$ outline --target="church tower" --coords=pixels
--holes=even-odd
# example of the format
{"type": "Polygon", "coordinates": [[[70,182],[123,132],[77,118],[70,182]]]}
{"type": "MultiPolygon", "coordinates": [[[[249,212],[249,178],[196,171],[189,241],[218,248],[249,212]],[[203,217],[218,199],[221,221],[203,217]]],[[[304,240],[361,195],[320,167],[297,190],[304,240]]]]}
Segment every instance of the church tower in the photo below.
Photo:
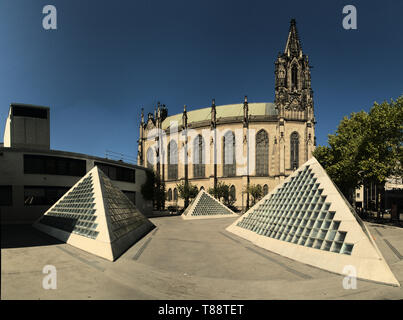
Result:
{"type": "Polygon", "coordinates": [[[297,30],[295,19],[291,19],[289,33],[284,52],[279,54],[275,66],[275,103],[278,109],[280,118],[285,118],[291,120],[302,120],[314,122],[313,103],[313,92],[311,88],[311,77],[308,56],[303,53],[297,30]]]}
{"type": "Polygon", "coordinates": [[[279,139],[279,176],[283,177],[289,174],[290,171],[296,170],[299,166],[310,158],[315,147],[315,136],[314,129],[315,123],[313,99],[313,91],[311,87],[311,78],[309,61],[307,55],[303,54],[301,43],[298,35],[295,18],[290,21],[290,28],[284,52],[279,54],[275,64],[275,104],[278,111],[278,120],[279,120],[277,132],[279,139]],[[302,129],[300,124],[303,124],[303,131],[302,129]]]}

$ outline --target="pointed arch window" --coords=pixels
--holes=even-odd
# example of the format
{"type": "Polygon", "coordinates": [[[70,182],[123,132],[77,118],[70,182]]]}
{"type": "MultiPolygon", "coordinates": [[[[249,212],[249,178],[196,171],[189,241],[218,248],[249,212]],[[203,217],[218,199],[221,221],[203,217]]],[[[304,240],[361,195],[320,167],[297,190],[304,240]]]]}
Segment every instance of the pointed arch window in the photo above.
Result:
{"type": "Polygon", "coordinates": [[[168,201],[172,201],[172,189],[170,189],[172,188],[168,189],[167,195],[167,199],[168,201]]]}
{"type": "Polygon", "coordinates": [[[174,188],[173,193],[173,200],[176,201],[178,200],[178,192],[177,188],[174,188]]]}
{"type": "Polygon", "coordinates": [[[196,177],[205,177],[205,154],[204,150],[205,146],[203,136],[199,135],[194,139],[194,143],[193,147],[194,151],[193,164],[193,176],[196,177]]]}
{"type": "Polygon", "coordinates": [[[292,82],[292,88],[298,88],[298,69],[296,65],[295,64],[292,67],[291,74],[292,80],[291,78],[292,82]]]}
{"type": "Polygon", "coordinates": [[[270,173],[268,172],[269,167],[268,163],[269,153],[269,140],[268,135],[266,131],[262,129],[256,135],[256,147],[255,151],[256,157],[256,175],[259,176],[266,176],[270,173]]]}
{"type": "Polygon", "coordinates": [[[172,140],[171,140],[168,145],[168,155],[167,153],[168,159],[168,179],[177,179],[178,177],[178,149],[176,141],[172,140]]]}
{"type": "Polygon", "coordinates": [[[230,188],[229,194],[230,200],[235,201],[236,199],[236,190],[234,185],[233,184],[230,188]]]}
{"type": "Polygon", "coordinates": [[[264,196],[268,194],[268,186],[266,183],[263,187],[263,194],[264,196]]]}
{"type": "Polygon", "coordinates": [[[298,168],[299,166],[299,135],[297,132],[293,132],[291,135],[290,142],[290,151],[291,169],[294,170],[298,168]]]}
{"type": "Polygon", "coordinates": [[[227,177],[236,175],[235,146],[235,134],[231,131],[229,131],[224,135],[223,140],[223,160],[224,165],[223,170],[223,175],[227,177]]]}
{"type": "Polygon", "coordinates": [[[147,168],[151,169],[152,171],[154,167],[154,152],[152,148],[153,147],[149,147],[147,151],[147,168]]]}

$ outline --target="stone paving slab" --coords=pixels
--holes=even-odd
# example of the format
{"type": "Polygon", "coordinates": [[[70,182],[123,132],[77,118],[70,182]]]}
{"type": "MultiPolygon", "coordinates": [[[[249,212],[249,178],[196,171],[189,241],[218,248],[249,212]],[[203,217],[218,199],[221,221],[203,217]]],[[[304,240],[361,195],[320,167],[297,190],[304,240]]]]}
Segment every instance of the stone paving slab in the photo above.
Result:
{"type": "MultiPolygon", "coordinates": [[[[257,247],[248,241],[227,232],[225,228],[235,220],[230,218],[209,220],[185,221],[177,216],[150,219],[158,227],[128,250],[115,262],[108,261],[53,239],[28,226],[2,227],[1,256],[1,299],[8,299],[267,299],[403,299],[403,289],[359,280],[356,290],[347,290],[342,287],[343,276],[308,266],[257,247]],[[43,268],[47,263],[57,267],[57,290],[42,289],[43,268]]],[[[403,284],[403,262],[385,240],[399,252],[403,254],[403,229],[373,224],[367,224],[378,246],[398,280],[403,284]]]]}

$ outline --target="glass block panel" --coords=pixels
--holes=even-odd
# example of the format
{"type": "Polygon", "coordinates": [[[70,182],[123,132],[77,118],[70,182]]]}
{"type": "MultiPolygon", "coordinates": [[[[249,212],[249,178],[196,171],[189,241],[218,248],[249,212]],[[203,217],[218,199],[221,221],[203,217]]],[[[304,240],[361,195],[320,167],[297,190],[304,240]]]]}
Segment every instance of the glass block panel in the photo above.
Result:
{"type": "Polygon", "coordinates": [[[308,247],[312,247],[314,243],[315,239],[311,238],[308,238],[307,242],[306,243],[307,248],[308,247]]]}
{"type": "Polygon", "coordinates": [[[303,171],[298,172],[297,176],[293,177],[266,200],[263,205],[259,205],[249,216],[248,220],[237,224],[243,228],[249,229],[258,234],[274,238],[279,240],[310,247],[315,249],[343,253],[348,254],[350,248],[343,244],[346,234],[339,231],[340,221],[334,221],[335,211],[329,211],[331,206],[331,202],[326,202],[327,197],[324,191],[311,169],[306,166],[303,171]]]}
{"type": "Polygon", "coordinates": [[[338,229],[340,225],[340,221],[333,221],[332,226],[331,224],[331,229],[334,230],[338,230],[338,229]]]}
{"type": "Polygon", "coordinates": [[[314,244],[314,248],[316,249],[320,249],[322,245],[323,241],[324,240],[321,240],[317,239],[314,244]]]}
{"type": "Polygon", "coordinates": [[[342,245],[342,243],[340,242],[333,242],[333,245],[331,249],[331,252],[339,253],[341,249],[342,245]]]}
{"type": "Polygon", "coordinates": [[[341,252],[342,254],[351,255],[354,245],[355,244],[350,244],[344,243],[342,247],[341,252]]]}
{"type": "Polygon", "coordinates": [[[333,230],[329,230],[331,231],[328,231],[327,238],[327,240],[333,241],[335,238],[337,231],[333,230]]]}
{"type": "Polygon", "coordinates": [[[336,236],[335,241],[338,241],[343,242],[346,236],[346,232],[342,232],[338,231],[336,236]]]}
{"type": "Polygon", "coordinates": [[[322,250],[329,251],[332,245],[332,241],[324,241],[324,242],[322,246],[322,250]]]}

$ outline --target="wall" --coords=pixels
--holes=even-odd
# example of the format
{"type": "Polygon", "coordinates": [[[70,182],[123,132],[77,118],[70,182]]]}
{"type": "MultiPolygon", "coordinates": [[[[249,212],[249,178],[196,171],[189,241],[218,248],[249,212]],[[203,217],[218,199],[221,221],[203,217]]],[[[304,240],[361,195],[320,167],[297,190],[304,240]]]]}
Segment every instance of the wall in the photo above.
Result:
{"type": "MultiPolygon", "coordinates": [[[[281,140],[278,121],[254,121],[249,123],[250,134],[256,135],[260,129],[264,129],[268,133],[269,141],[269,176],[261,177],[255,176],[255,145],[250,147],[250,184],[268,185],[270,191],[287,176],[293,172],[290,167],[290,137],[293,132],[298,132],[299,136],[299,166],[304,163],[312,156],[308,151],[307,138],[309,130],[313,133],[311,137],[312,146],[309,149],[314,149],[313,143],[314,139],[314,129],[308,130],[306,122],[300,121],[286,121],[284,123],[284,132],[283,143],[281,140]],[[280,163],[283,163],[284,172],[280,171],[280,163]],[[284,153],[280,153],[280,148],[284,148],[284,153]]],[[[206,191],[214,185],[213,147],[210,134],[210,126],[196,127],[192,126],[192,134],[188,136],[188,171],[189,181],[197,186],[199,190],[203,186],[206,191]],[[193,157],[193,138],[198,134],[202,134],[204,141],[206,153],[205,178],[194,178],[192,161],[193,157]],[[208,136],[203,136],[206,132],[208,136]]],[[[242,193],[247,183],[246,175],[242,174],[242,168],[246,165],[242,164],[237,164],[237,176],[233,177],[223,177],[222,152],[223,145],[222,138],[225,133],[230,130],[235,133],[236,144],[241,144],[242,146],[236,154],[236,159],[242,159],[239,153],[242,152],[245,160],[246,156],[246,148],[243,143],[243,136],[246,132],[241,121],[236,121],[217,125],[217,149],[221,152],[217,152],[218,158],[217,172],[218,180],[235,186],[236,192],[236,199],[235,206],[241,208],[246,205],[245,195],[242,201],[242,193]]],[[[173,188],[184,179],[184,165],[179,155],[178,174],[178,180],[167,180],[168,174],[167,156],[165,151],[165,164],[161,167],[161,176],[163,167],[166,186],[166,192],[171,188],[173,192],[173,188]]],[[[148,148],[156,143],[154,139],[144,141],[145,167],[147,164],[147,152],[148,148]]],[[[177,141],[179,154],[183,153],[183,145],[184,141],[180,133],[174,137],[177,141]]],[[[167,201],[166,206],[175,205],[175,201],[167,201]]],[[[183,206],[184,202],[182,199],[178,199],[178,205],[183,206]]],[[[167,135],[165,138],[167,146],[171,138],[167,135]]],[[[255,144],[254,137],[251,143],[255,144]]],[[[153,169],[156,170],[156,164],[153,169]]]]}

